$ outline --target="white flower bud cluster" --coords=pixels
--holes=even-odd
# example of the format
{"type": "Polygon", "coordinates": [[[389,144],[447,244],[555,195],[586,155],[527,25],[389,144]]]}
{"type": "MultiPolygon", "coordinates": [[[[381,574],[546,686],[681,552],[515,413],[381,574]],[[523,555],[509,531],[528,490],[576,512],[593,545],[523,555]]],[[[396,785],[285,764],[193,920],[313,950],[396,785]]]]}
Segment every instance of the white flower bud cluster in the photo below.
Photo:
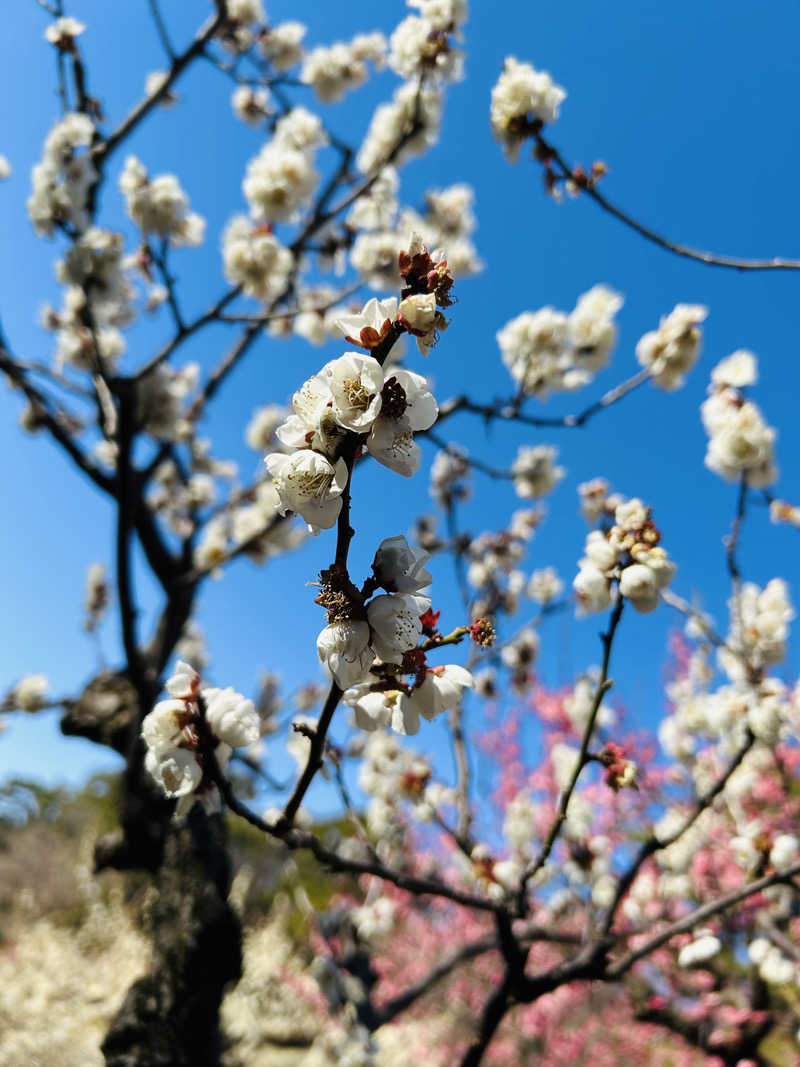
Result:
{"type": "Polygon", "coordinates": [[[90,223],[87,210],[88,195],[98,176],[89,152],[77,153],[78,148],[87,148],[91,145],[95,131],[94,123],[86,114],[70,112],[52,128],[45,141],[42,159],[32,170],[32,191],[27,203],[27,210],[37,234],[51,237],[56,228],[67,223],[80,233],[90,223]]]}
{"type": "Polygon", "coordinates": [[[658,330],[646,333],[636,345],[636,357],[641,365],[649,369],[654,383],[669,392],[682,386],[686,375],[695,364],[699,356],[702,333],[700,326],[709,313],[706,307],[699,305],[678,304],[667,316],[661,318],[658,330]]]}
{"type": "Polygon", "coordinates": [[[62,16],[48,26],[43,36],[47,42],[57,47],[64,49],[70,48],[76,37],[83,33],[86,28],[85,24],[72,17],[62,16]]]}
{"type": "Polygon", "coordinates": [[[215,758],[220,769],[224,768],[234,748],[252,745],[258,741],[260,734],[259,717],[251,700],[246,699],[229,687],[225,689],[202,687],[200,676],[187,662],[178,661],[174,674],[165,684],[171,698],[159,702],[143,720],[141,734],[147,748],[145,763],[147,770],[168,796],[179,798],[176,815],[186,814],[198,798],[209,811],[219,810],[219,796],[216,784],[210,779],[201,742],[203,717],[209,732],[215,758]]]}
{"type": "Polygon", "coordinates": [[[751,941],[748,947],[748,954],[751,961],[755,966],[762,980],[771,985],[781,985],[796,984],[800,979],[800,969],[797,964],[782,953],[780,949],[764,937],[759,937],[751,941]]]}
{"type": "Polygon", "coordinates": [[[359,34],[349,42],[337,42],[329,46],[318,46],[306,54],[300,73],[300,81],[311,86],[320,101],[329,102],[340,100],[347,91],[354,89],[365,83],[368,76],[367,60],[371,62],[376,70],[381,70],[385,63],[387,44],[383,34],[377,33],[359,34]]]}
{"type": "Polygon", "coordinates": [[[47,705],[49,684],[47,677],[43,674],[38,673],[24,676],[15,685],[7,695],[4,701],[4,706],[8,708],[15,708],[30,713],[35,713],[47,705]]]}
{"type": "Polygon", "coordinates": [[[127,157],[119,182],[119,188],[125,198],[127,214],[139,228],[144,236],[153,235],[175,246],[199,246],[203,242],[205,231],[205,221],[200,215],[189,210],[189,199],[175,175],[163,174],[149,179],[146,169],[136,157],[131,155],[127,157]]]}
{"type": "Polygon", "coordinates": [[[678,957],[678,966],[682,968],[688,968],[700,966],[717,956],[722,948],[722,943],[709,929],[699,929],[694,932],[693,939],[680,950],[678,957]]]}
{"type": "Polygon", "coordinates": [[[320,177],[314,167],[314,152],[327,141],[320,119],[303,108],[296,108],[280,119],[276,126],[274,136],[248,164],[242,188],[254,219],[271,223],[291,220],[310,199],[320,177]]]}
{"type": "Polygon", "coordinates": [[[756,381],[757,367],[755,358],[751,353],[740,351],[724,360],[714,368],[708,397],[701,406],[701,417],[709,439],[705,462],[707,467],[729,481],[739,481],[744,475],[749,486],[760,488],[770,485],[777,479],[778,473],[774,461],[774,444],[777,434],[765,421],[757,405],[745,397],[741,390],[756,381]]]}
{"type": "Polygon", "coordinates": [[[525,394],[545,398],[552,392],[570,391],[588,384],[596,373],[607,365],[617,336],[614,317],[624,301],[620,295],[602,285],[597,285],[580,297],[574,310],[568,314],[547,306],[536,312],[525,312],[510,321],[496,334],[503,361],[514,380],[525,394]]]}
{"type": "Polygon", "coordinates": [[[245,294],[266,304],[271,303],[286,291],[294,262],[291,252],[281,244],[268,227],[253,223],[243,215],[232,218],[225,230],[223,238],[223,262],[226,279],[233,284],[241,286],[245,294]]]}
{"type": "Polygon", "coordinates": [[[635,498],[619,504],[615,510],[614,525],[607,530],[592,530],[587,537],[584,556],[579,563],[579,572],[572,584],[580,606],[586,614],[603,610],[612,602],[612,582],[616,580],[619,586],[619,593],[629,601],[638,612],[650,612],[657,607],[660,591],[669,585],[677,568],[659,544],[660,536],[650,517],[650,510],[635,498]]]}
{"type": "Polygon", "coordinates": [[[410,80],[421,76],[439,78],[445,81],[458,81],[463,75],[463,54],[452,46],[449,35],[458,33],[461,26],[466,20],[468,11],[466,0],[409,0],[409,6],[418,8],[420,15],[410,15],[399,24],[391,36],[388,62],[391,69],[401,77],[410,80]]]}
{"type": "Polygon", "coordinates": [[[558,118],[560,106],[566,96],[565,90],[554,83],[548,73],[536,70],[533,66],[510,56],[505,61],[503,70],[491,94],[490,120],[493,136],[502,143],[507,156],[512,161],[517,161],[520,145],[531,134],[531,123],[536,122],[544,124],[553,122],[558,118]]]}

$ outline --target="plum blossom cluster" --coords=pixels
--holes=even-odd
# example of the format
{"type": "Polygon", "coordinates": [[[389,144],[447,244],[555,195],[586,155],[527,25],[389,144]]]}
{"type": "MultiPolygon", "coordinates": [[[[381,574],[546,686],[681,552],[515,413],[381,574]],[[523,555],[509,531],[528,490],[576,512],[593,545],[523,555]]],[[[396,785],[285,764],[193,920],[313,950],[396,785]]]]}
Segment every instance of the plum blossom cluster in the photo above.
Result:
{"type": "Polygon", "coordinates": [[[427,429],[436,419],[438,407],[423,376],[401,369],[392,369],[386,373],[376,358],[353,352],[329,362],[294,395],[291,414],[276,431],[277,438],[291,453],[272,453],[266,457],[267,467],[280,496],[283,510],[299,513],[315,534],[336,524],[342,505],[342,495],[347,483],[347,465],[338,451],[349,432],[364,437],[367,450],[382,464],[408,477],[418,469],[421,451],[413,438],[414,431],[427,429]]]}
{"type": "Polygon", "coordinates": [[[518,510],[512,516],[509,526],[503,530],[482,533],[470,541],[465,551],[469,562],[467,577],[470,584],[479,593],[471,606],[476,615],[493,618],[500,613],[513,615],[517,612],[522,595],[526,592],[532,597],[531,588],[526,588],[527,580],[521,565],[536,530],[543,518],[544,513],[541,508],[518,510]]]}
{"type": "Polygon", "coordinates": [[[420,13],[407,16],[397,27],[391,36],[388,63],[392,70],[404,79],[425,77],[453,81],[460,80],[463,70],[463,54],[452,46],[450,35],[457,35],[468,14],[467,0],[409,0],[409,6],[417,8],[420,13]]]}
{"type": "Polygon", "coordinates": [[[254,223],[245,216],[239,215],[231,219],[223,234],[223,264],[226,278],[233,284],[241,287],[244,294],[269,305],[286,291],[294,263],[292,253],[283,246],[268,225],[254,223]]]}
{"type": "Polygon", "coordinates": [[[96,371],[99,363],[106,369],[113,369],[126,348],[125,338],[119,328],[128,325],[134,317],[132,302],[134,291],[125,273],[124,245],[121,234],[96,226],[90,226],[74,240],[56,266],[56,278],[65,287],[63,307],[60,311],[46,305],[40,317],[44,328],[55,333],[56,339],[55,363],[58,368],[66,364],[79,369],[96,371]]]}
{"type": "Polygon", "coordinates": [[[89,151],[78,151],[90,148],[95,134],[95,127],[90,117],[82,113],[70,112],[55,124],[45,140],[42,159],[32,170],[32,191],[27,203],[27,210],[37,234],[51,237],[56,229],[69,225],[80,233],[90,222],[87,208],[89,193],[98,177],[89,151]]]}
{"type": "Polygon", "coordinates": [[[189,199],[175,175],[163,174],[150,178],[145,168],[137,158],[131,155],[127,159],[119,181],[119,188],[125,198],[127,213],[145,237],[152,235],[175,246],[197,246],[202,243],[205,231],[205,220],[198,214],[190,211],[189,199]]]}
{"type": "Polygon", "coordinates": [[[720,664],[732,680],[737,681],[753,675],[760,676],[767,667],[781,663],[785,658],[790,621],[795,617],[787,584],[783,579],[773,578],[762,588],[751,582],[744,582],[729,600],[730,630],[725,645],[719,652],[720,664]]]}
{"type": "Polygon", "coordinates": [[[209,762],[212,756],[220,770],[226,765],[234,748],[250,746],[258,741],[260,734],[260,720],[253,703],[230,688],[204,687],[198,673],[187,663],[179,661],[173,675],[165,684],[170,698],[159,702],[143,720],[141,733],[147,749],[145,767],[167,796],[178,799],[176,815],[186,814],[198,799],[208,811],[219,810],[219,794],[209,762]]]}
{"type": "MultiPolygon", "coordinates": [[[[473,209],[474,194],[471,187],[463,183],[426,192],[424,212],[399,207],[397,196],[399,180],[394,167],[385,167],[367,194],[354,204],[347,216],[347,229],[358,231],[350,252],[350,263],[371,287],[382,290],[396,289],[402,282],[398,264],[399,253],[405,248],[405,236],[410,232],[420,234],[425,245],[435,250],[446,248],[448,269],[460,277],[476,273],[482,267],[472,240],[476,222],[473,209]]],[[[444,252],[436,251],[433,260],[444,260],[444,252]]],[[[347,232],[339,238],[346,244],[347,232]]]]}
{"type": "Polygon", "coordinates": [[[434,811],[451,798],[449,790],[433,781],[433,773],[429,761],[400,742],[393,734],[381,730],[363,735],[363,739],[358,779],[359,786],[369,798],[365,813],[367,828],[376,840],[379,854],[386,862],[403,846],[407,827],[402,812],[408,805],[414,818],[429,821],[434,811]]]}
{"type": "Polygon", "coordinates": [[[312,87],[320,102],[332,102],[340,100],[346,93],[364,84],[368,77],[367,62],[371,62],[376,70],[382,69],[386,61],[387,42],[383,34],[379,32],[357,34],[350,42],[337,42],[328,46],[319,46],[306,53],[300,73],[300,81],[312,87]]]}
{"type": "Polygon", "coordinates": [[[707,308],[701,305],[678,304],[670,313],[662,318],[657,330],[646,333],[636,345],[636,357],[641,365],[649,369],[653,383],[669,391],[679,388],[698,359],[701,342],[701,324],[707,316],[707,308]]]}
{"type": "Polygon", "coordinates": [[[597,372],[607,365],[618,334],[614,317],[622,305],[622,297],[605,286],[597,285],[581,296],[572,312],[568,314],[547,306],[535,312],[524,312],[506,324],[496,335],[503,361],[522,393],[543,399],[553,392],[571,391],[589,383],[597,372]]]}
{"type": "Polygon", "coordinates": [[[587,537],[584,556],[579,562],[579,572],[572,584],[580,607],[586,614],[603,610],[612,603],[614,583],[618,585],[619,592],[638,612],[650,612],[657,607],[660,592],[669,585],[677,569],[660,545],[661,534],[651,519],[650,512],[637,497],[617,504],[614,515],[614,523],[610,527],[591,531],[587,537]]]}
{"type": "Polygon", "coordinates": [[[740,350],[723,360],[713,369],[709,395],[701,407],[701,417],[709,439],[705,462],[707,467],[729,481],[738,481],[744,477],[748,486],[762,488],[773,483],[778,475],[774,460],[774,446],[776,431],[767,424],[758,406],[746,397],[743,390],[757,381],[757,362],[752,353],[740,350]]]}
{"type": "Polygon", "coordinates": [[[429,554],[411,547],[401,534],[382,541],[372,564],[372,575],[361,591],[354,587],[344,571],[335,565],[322,573],[322,589],[316,601],[327,609],[329,622],[317,639],[318,658],[338,687],[345,691],[342,700],[352,708],[357,727],[369,731],[388,725],[398,733],[413,735],[419,731],[421,717],[429,721],[461,702],[465,691],[473,685],[471,673],[456,665],[429,667],[425,653],[442,639],[436,628],[438,614],[431,611],[431,599],[421,592],[431,584],[431,576],[424,566],[429,554]],[[386,592],[368,598],[380,587],[386,592]],[[424,648],[418,645],[422,637],[426,638],[424,648]]]}
{"type": "Polygon", "coordinates": [[[309,202],[320,177],[314,166],[315,151],[328,141],[320,119],[304,108],[294,108],[281,118],[276,125],[274,135],[248,164],[242,186],[244,195],[249,205],[252,219],[268,223],[285,222],[295,218],[299,209],[309,202]]]}
{"type": "Polygon", "coordinates": [[[548,123],[554,122],[558,117],[561,104],[566,97],[565,90],[553,82],[548,72],[537,70],[531,65],[510,56],[505,59],[503,70],[491,94],[490,120],[493,136],[502,143],[507,156],[512,162],[517,160],[521,144],[548,123]]]}

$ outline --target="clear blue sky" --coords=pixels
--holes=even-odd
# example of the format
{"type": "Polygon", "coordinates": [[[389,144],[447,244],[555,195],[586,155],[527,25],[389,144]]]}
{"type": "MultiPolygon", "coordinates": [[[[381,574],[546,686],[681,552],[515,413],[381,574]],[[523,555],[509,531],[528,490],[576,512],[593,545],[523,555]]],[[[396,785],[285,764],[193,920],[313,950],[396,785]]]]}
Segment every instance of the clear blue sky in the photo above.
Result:
{"type": "MultiPolygon", "coordinates": [[[[755,395],[770,422],[778,427],[779,495],[798,502],[798,275],[738,274],[680,261],[644,242],[582,200],[557,205],[542,194],[539,172],[529,162],[509,167],[488,131],[488,97],[507,53],[548,70],[569,93],[552,136],[568,157],[585,165],[600,157],[609,165],[605,193],[642,219],[676,239],[732,255],[800,255],[794,182],[800,166],[796,89],[797,5],[705,2],[532,3],[473,1],[467,32],[467,79],[449,90],[441,144],[403,171],[402,199],[415,205],[426,188],[464,180],[475,186],[483,275],[458,284],[452,326],[426,364],[440,400],[468,386],[482,399],[511,392],[494,333],[518,312],[550,304],[569,310],[579,294],[601,281],[625,294],[620,343],[610,369],[582,394],[551,399],[542,410],[550,415],[575,410],[635,370],[634,342],[678,301],[705,303],[710,309],[702,358],[684,389],[671,396],[648,387],[584,430],[541,432],[495,425],[488,440],[474,418],[449,422],[448,435],[504,467],[520,443],[557,443],[569,474],[549,500],[550,518],[534,541],[528,568],[553,564],[570,583],[586,532],[577,512],[576,484],[602,473],[623,493],[645,497],[680,568],[673,588],[689,597],[700,590],[722,626],[728,589],[721,543],[734,510],[735,490],[703,467],[705,436],[697,413],[713,364],[739,346],[759,355],[761,380],[755,395]]],[[[96,651],[79,628],[86,567],[95,559],[113,563],[110,507],[44,438],[23,436],[16,425],[20,401],[4,388],[0,392],[0,445],[4,453],[5,511],[0,534],[6,618],[0,648],[0,689],[30,671],[46,671],[57,692],[74,692],[96,667],[96,651]]],[[[30,358],[48,359],[51,341],[35,324],[41,302],[59,299],[51,265],[57,248],[35,237],[24,210],[30,171],[57,110],[52,53],[41,38],[48,19],[32,0],[16,0],[0,42],[4,106],[0,145],[15,170],[0,188],[0,316],[15,351],[30,358]]],[[[152,171],[175,171],[209,225],[204,249],[176,256],[187,312],[200,311],[223,290],[218,251],[221,228],[242,207],[240,176],[262,139],[231,117],[229,82],[202,65],[178,82],[183,104],[148,121],[129,146],[152,171]]],[[[203,590],[198,618],[208,634],[215,682],[251,692],[262,669],[279,670],[289,687],[317,674],[314,640],[323,620],[305,584],[332,558],[333,536],[323,534],[290,559],[259,569],[243,561],[203,590]]],[[[144,1],[76,0],[67,10],[89,25],[82,39],[92,88],[115,121],[141,96],[145,72],[165,65],[144,1]]],[[[285,401],[302,380],[342,349],[263,339],[227,386],[208,425],[218,455],[238,459],[245,480],[259,462],[242,444],[242,428],[256,405],[285,401]]],[[[429,509],[426,469],[410,482],[374,466],[358,472],[354,498],[354,571],[365,570],[380,538],[408,529],[415,514],[429,509]]],[[[89,744],[60,738],[53,715],[14,720],[0,742],[0,778],[13,774],[74,781],[114,760],[89,744]]],[[[663,607],[652,617],[626,617],[613,671],[634,722],[653,725],[663,704],[662,683],[667,634],[677,619],[663,607]]],[[[306,21],[311,45],[374,28],[389,31],[406,12],[401,0],[272,3],[268,15],[306,21]]],[[[559,684],[598,659],[600,619],[578,620],[561,615],[543,629],[542,677],[559,684]]],[[[797,531],[771,526],[760,509],[744,531],[742,554],[745,576],[761,583],[780,573],[797,589],[797,531]]],[[[462,522],[475,533],[503,525],[518,503],[507,485],[478,477],[462,522]]],[[[344,138],[364,129],[375,103],[389,96],[397,80],[388,72],[325,113],[331,127],[344,138]]],[[[175,42],[181,47],[211,8],[205,0],[162,0],[175,42]]],[[[435,561],[435,601],[447,626],[461,622],[449,560],[435,561]]],[[[115,157],[100,217],[133,237],[114,185],[125,154],[115,157]]],[[[227,335],[210,330],[185,352],[208,368],[218,360],[227,335]]],[[[131,360],[146,359],[167,326],[137,326],[128,337],[131,360]]],[[[105,653],[113,663],[118,653],[113,625],[104,632],[105,653]]]]}

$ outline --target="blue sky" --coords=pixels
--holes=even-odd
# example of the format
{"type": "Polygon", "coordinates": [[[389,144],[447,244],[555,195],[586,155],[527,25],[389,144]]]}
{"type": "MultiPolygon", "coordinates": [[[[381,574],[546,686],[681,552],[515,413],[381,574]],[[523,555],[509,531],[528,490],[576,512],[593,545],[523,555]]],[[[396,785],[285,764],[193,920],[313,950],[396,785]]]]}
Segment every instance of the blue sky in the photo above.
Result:
{"type": "MultiPolygon", "coordinates": [[[[568,310],[582,292],[601,281],[626,295],[612,366],[581,394],[550,398],[540,413],[560,414],[577,409],[635,371],[635,341],[680,300],[709,306],[703,355],[684,389],[671,396],[648,386],[582,430],[539,431],[496,424],[488,436],[470,415],[449,421],[447,434],[497,466],[507,466],[520,443],[556,443],[569,475],[549,499],[549,519],[534,541],[527,568],[554,565],[569,583],[585,536],[574,487],[592,476],[605,475],[620,492],[645,498],[680,569],[673,588],[689,597],[699,593],[723,626],[728,587],[721,542],[734,511],[736,490],[703,467],[705,439],[698,412],[713,363],[737,348],[750,348],[760,356],[760,381],[754,396],[778,429],[779,496],[800,502],[797,328],[798,275],[739,274],[681,261],[644,242],[582,199],[557,205],[542,193],[539,170],[526,160],[510,167],[488,133],[488,96],[508,53],[548,70],[569,94],[551,136],[568,158],[587,166],[600,157],[609,165],[604,192],[634,215],[677,240],[733,255],[800,255],[793,184],[800,165],[795,97],[798,14],[796,4],[619,2],[613,5],[473,1],[467,32],[467,78],[448,92],[441,144],[403,170],[402,200],[417,205],[425,189],[464,180],[475,187],[483,274],[458,283],[452,325],[424,366],[415,354],[408,366],[432,374],[440,401],[468,386],[482,400],[512,392],[494,340],[497,330],[519,312],[549,304],[568,310]]],[[[4,452],[5,513],[0,532],[6,606],[0,657],[0,689],[30,671],[45,670],[57,692],[74,692],[97,667],[97,651],[80,630],[85,568],[96,559],[112,564],[111,509],[44,438],[25,437],[16,426],[20,401],[5,388],[0,393],[0,445],[4,452]]],[[[32,0],[17,0],[0,43],[4,99],[0,147],[15,169],[0,188],[0,318],[15,351],[30,358],[48,359],[52,340],[35,325],[40,303],[59,300],[51,266],[58,248],[35,237],[24,210],[30,171],[57,111],[52,54],[41,38],[48,19],[32,0]]],[[[229,82],[202,64],[179,81],[180,107],[156,113],[127,146],[154,172],[174,171],[209,224],[205,247],[175,256],[188,315],[206,307],[224,288],[218,253],[220,232],[230,215],[242,209],[240,177],[262,138],[231,117],[229,82]]],[[[198,619],[208,634],[215,682],[251,692],[262,670],[279,670],[288,688],[317,675],[314,639],[323,621],[306,584],[333,555],[333,535],[322,535],[289,559],[260,569],[245,561],[203,589],[198,619]]],[[[146,72],[164,65],[144,0],[111,6],[102,0],[77,0],[66,10],[89,25],[82,39],[93,91],[115,121],[140,97],[146,72]]],[[[260,460],[242,446],[242,429],[256,405],[285,401],[300,382],[342,349],[263,339],[227,386],[207,426],[218,456],[238,459],[243,480],[252,476],[260,460]]],[[[354,494],[353,572],[364,574],[380,539],[409,528],[416,514],[430,509],[426,470],[434,451],[426,445],[424,470],[409,482],[375,465],[358,473],[354,494]]],[[[78,782],[92,769],[117,765],[103,750],[59,736],[54,717],[16,718],[0,741],[0,778],[13,774],[78,782]]],[[[633,723],[654,724],[663,705],[663,671],[673,615],[661,608],[653,617],[626,616],[612,670],[633,723]]],[[[326,43],[372,28],[390,31],[406,11],[400,0],[273,3],[266,5],[271,19],[297,18],[309,24],[309,44],[326,43]]],[[[544,627],[541,674],[548,683],[563,683],[599,658],[600,619],[575,620],[569,613],[544,627]]],[[[744,575],[760,584],[780,573],[797,589],[797,531],[771,525],[760,507],[745,526],[741,547],[744,575]]],[[[477,475],[462,524],[474,532],[502,527],[518,503],[508,486],[477,475]]],[[[347,139],[364,130],[375,104],[389,96],[397,80],[387,72],[324,113],[332,129],[347,139]]],[[[212,6],[204,0],[162,0],[174,41],[180,48],[212,6]]],[[[447,627],[461,621],[450,560],[434,561],[435,602],[447,627]]],[[[115,187],[125,152],[112,164],[100,218],[134,238],[115,187]]],[[[168,327],[161,321],[136,326],[128,337],[131,361],[147,359],[168,327]]],[[[209,369],[219,358],[228,335],[215,328],[183,351],[209,369]]],[[[142,580],[143,628],[152,621],[152,592],[142,580]]],[[[118,659],[114,625],[102,634],[106,657],[118,659]]],[[[416,743],[439,748],[441,734],[435,726],[416,743]]]]}

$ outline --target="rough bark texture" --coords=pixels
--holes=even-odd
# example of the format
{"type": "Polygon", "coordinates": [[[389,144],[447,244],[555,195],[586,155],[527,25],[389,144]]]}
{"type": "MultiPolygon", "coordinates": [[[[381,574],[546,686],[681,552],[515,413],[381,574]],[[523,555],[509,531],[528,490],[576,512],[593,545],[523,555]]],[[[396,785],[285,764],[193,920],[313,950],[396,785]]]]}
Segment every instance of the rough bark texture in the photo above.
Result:
{"type": "Polygon", "coordinates": [[[219,1009],[226,986],[241,976],[241,931],[239,921],[226,900],[231,877],[220,816],[209,817],[196,808],[183,825],[171,825],[165,838],[162,861],[156,875],[157,896],[152,913],[153,954],[149,974],[132,985],[101,1047],[109,1067],[216,1067],[220,1062],[222,1042],[219,1026],[219,1009]]]}
{"type": "Polygon", "coordinates": [[[242,975],[242,938],[240,921],[227,902],[232,874],[221,815],[207,816],[198,804],[182,823],[172,822],[173,803],[156,790],[144,767],[144,748],[138,736],[141,708],[152,706],[151,695],[141,699],[124,672],[104,671],[92,680],[78,699],[67,707],[60,726],[64,733],[82,736],[115,749],[128,758],[121,778],[120,829],[99,839],[95,848],[95,869],[144,870],[153,874],[155,893],[150,916],[153,951],[148,974],[133,984],[114,1019],[102,1047],[108,1067],[218,1067],[223,1052],[218,1013],[225,989],[242,975]]]}

